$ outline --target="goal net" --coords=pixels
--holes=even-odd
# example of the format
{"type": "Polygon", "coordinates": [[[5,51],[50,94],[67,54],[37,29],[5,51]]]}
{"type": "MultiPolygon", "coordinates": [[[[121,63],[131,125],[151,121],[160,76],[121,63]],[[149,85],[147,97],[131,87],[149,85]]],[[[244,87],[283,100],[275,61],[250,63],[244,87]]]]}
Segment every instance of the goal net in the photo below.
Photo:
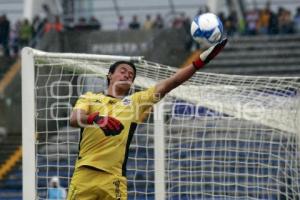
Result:
{"type": "MultiPolygon", "coordinates": [[[[204,199],[300,199],[300,194],[300,95],[300,77],[265,77],[216,74],[197,72],[190,80],[171,92],[144,117],[144,122],[138,126],[130,146],[127,167],[128,189],[128,199],[133,200],[167,199],[171,200],[204,199]]],[[[51,178],[55,176],[59,178],[61,186],[67,189],[74,169],[80,138],[80,130],[70,127],[69,116],[78,97],[87,91],[102,92],[106,90],[106,75],[110,64],[118,60],[135,61],[137,68],[137,75],[132,92],[142,90],[175,73],[176,69],[136,57],[57,53],[48,53],[26,48],[22,51],[23,151],[23,199],[47,199],[51,178]]]]}

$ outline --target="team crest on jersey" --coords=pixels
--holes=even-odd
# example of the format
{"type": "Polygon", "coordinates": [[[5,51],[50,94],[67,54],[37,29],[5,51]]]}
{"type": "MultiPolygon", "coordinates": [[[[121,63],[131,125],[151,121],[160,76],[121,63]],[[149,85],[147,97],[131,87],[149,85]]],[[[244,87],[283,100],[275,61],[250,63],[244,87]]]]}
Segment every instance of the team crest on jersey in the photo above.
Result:
{"type": "Polygon", "coordinates": [[[124,98],[122,101],[123,105],[127,105],[126,106],[131,104],[131,99],[127,98],[124,98]]]}

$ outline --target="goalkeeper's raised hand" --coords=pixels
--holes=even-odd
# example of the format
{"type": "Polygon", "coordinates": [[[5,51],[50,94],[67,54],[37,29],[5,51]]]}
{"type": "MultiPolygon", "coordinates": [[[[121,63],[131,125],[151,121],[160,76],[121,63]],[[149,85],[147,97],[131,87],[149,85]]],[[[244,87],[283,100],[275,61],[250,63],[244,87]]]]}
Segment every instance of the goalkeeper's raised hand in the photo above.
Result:
{"type": "Polygon", "coordinates": [[[203,52],[201,53],[199,58],[193,62],[193,65],[197,70],[201,68],[206,64],[210,62],[214,57],[218,55],[220,51],[224,48],[227,42],[227,38],[224,39],[218,43],[212,46],[203,52]]]}
{"type": "Polygon", "coordinates": [[[95,112],[95,113],[90,114],[87,119],[87,123],[91,125],[94,124],[95,124],[101,128],[106,136],[114,136],[120,134],[124,127],[120,121],[112,117],[108,116],[99,116],[99,112],[95,112]]]}

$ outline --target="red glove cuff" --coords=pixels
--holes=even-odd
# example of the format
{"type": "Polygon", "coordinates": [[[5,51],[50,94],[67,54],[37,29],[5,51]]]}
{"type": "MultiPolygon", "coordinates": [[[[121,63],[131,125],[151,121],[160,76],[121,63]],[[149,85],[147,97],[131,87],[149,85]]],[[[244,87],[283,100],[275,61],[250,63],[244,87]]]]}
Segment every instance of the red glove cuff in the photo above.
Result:
{"type": "Polygon", "coordinates": [[[198,70],[202,68],[203,66],[204,68],[205,63],[199,58],[191,63],[193,64],[193,65],[196,70],[198,70]]]}
{"type": "Polygon", "coordinates": [[[99,112],[94,112],[96,113],[93,113],[89,115],[88,116],[87,120],[87,124],[93,124],[96,117],[97,116],[99,115],[99,112]]]}

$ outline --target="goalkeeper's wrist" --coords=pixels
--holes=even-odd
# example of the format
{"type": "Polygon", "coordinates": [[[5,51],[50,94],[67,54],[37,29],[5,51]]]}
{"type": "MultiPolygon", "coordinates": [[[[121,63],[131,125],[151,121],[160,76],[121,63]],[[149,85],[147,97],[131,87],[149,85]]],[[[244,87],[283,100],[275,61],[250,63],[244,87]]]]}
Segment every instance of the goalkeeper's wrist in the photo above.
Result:
{"type": "Polygon", "coordinates": [[[199,58],[197,59],[192,62],[193,66],[196,70],[198,70],[204,67],[205,63],[199,58]]]}

